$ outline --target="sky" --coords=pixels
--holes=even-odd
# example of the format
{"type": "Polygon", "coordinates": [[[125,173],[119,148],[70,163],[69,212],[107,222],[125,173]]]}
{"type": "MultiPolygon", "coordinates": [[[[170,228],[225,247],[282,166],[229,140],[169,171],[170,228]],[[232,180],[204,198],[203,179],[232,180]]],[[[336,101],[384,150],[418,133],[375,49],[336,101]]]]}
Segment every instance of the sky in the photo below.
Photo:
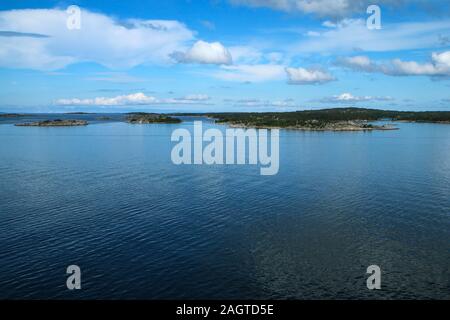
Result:
{"type": "Polygon", "coordinates": [[[450,110],[450,2],[446,0],[205,0],[126,1],[120,0],[96,1],[7,1],[0,2],[0,112],[128,112],[132,111],[165,112],[288,111],[344,107],[362,107],[395,110],[450,110]]]}

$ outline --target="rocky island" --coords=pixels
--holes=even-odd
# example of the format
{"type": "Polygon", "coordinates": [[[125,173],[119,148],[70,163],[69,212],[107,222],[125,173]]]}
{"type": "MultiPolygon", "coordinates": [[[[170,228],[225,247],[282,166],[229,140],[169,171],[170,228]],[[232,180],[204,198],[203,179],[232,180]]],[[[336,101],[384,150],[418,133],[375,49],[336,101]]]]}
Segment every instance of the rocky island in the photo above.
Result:
{"type": "Polygon", "coordinates": [[[217,123],[226,123],[235,128],[246,128],[269,129],[286,129],[290,130],[313,131],[362,131],[385,130],[398,130],[398,128],[392,125],[377,125],[371,124],[366,121],[361,120],[357,121],[334,121],[326,122],[315,120],[310,120],[302,122],[299,122],[293,125],[285,126],[281,126],[274,124],[255,124],[242,122],[224,121],[217,121],[217,123]]]}
{"type": "Polygon", "coordinates": [[[65,120],[57,119],[55,120],[47,120],[28,123],[19,123],[14,125],[17,126],[24,126],[43,127],[52,127],[79,126],[83,126],[88,125],[88,122],[84,120],[65,120]]]}
{"type": "Polygon", "coordinates": [[[142,124],[163,123],[172,124],[181,123],[181,120],[167,115],[152,113],[132,113],[128,115],[126,119],[128,123],[133,124],[142,124]]]}
{"type": "Polygon", "coordinates": [[[450,123],[450,112],[444,111],[411,112],[409,111],[396,111],[372,109],[360,108],[332,108],[334,109],[309,110],[290,112],[277,112],[255,113],[246,112],[230,113],[217,113],[195,114],[190,113],[174,114],[180,116],[205,116],[214,119],[216,123],[225,123],[234,127],[257,128],[279,128],[312,131],[362,131],[385,130],[397,130],[398,128],[392,125],[386,124],[380,125],[372,123],[376,121],[407,122],[436,123],[450,123]]]}

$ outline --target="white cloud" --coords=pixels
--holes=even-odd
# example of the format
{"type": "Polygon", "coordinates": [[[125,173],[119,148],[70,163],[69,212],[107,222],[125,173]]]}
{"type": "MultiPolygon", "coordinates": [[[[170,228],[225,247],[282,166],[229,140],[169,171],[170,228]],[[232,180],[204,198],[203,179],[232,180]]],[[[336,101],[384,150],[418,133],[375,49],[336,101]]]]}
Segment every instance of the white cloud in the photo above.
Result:
{"type": "Polygon", "coordinates": [[[217,42],[210,43],[200,40],[195,43],[190,49],[185,52],[180,52],[178,51],[173,53],[172,56],[174,59],[181,63],[189,63],[210,64],[227,65],[232,64],[232,57],[228,49],[224,47],[221,43],[217,42]]]}
{"type": "Polygon", "coordinates": [[[222,65],[220,70],[213,73],[213,77],[226,81],[249,82],[259,82],[281,80],[284,78],[284,56],[282,53],[273,51],[264,52],[259,49],[252,46],[244,45],[246,46],[233,46],[228,48],[232,58],[234,65],[222,65]]]}
{"type": "Polygon", "coordinates": [[[285,47],[292,54],[316,53],[325,54],[348,53],[357,51],[376,52],[380,52],[434,48],[442,47],[442,41],[439,40],[438,34],[448,34],[450,31],[450,20],[443,20],[409,23],[382,23],[382,30],[368,30],[365,19],[345,19],[337,23],[325,22],[327,29],[320,28],[309,32],[313,37],[307,36],[292,45],[285,47]]]}
{"type": "Polygon", "coordinates": [[[325,21],[321,24],[325,27],[330,28],[336,28],[337,26],[338,25],[334,22],[330,21],[326,20],[328,21],[325,21]]]}
{"type": "Polygon", "coordinates": [[[118,106],[141,105],[175,104],[207,104],[206,101],[210,99],[207,95],[199,94],[188,95],[182,98],[159,99],[152,96],[148,96],[141,92],[132,94],[116,96],[117,97],[99,97],[88,99],[81,99],[77,98],[67,99],[60,99],[54,102],[56,105],[65,106],[118,106]]]}
{"type": "MultiPolygon", "coordinates": [[[[229,0],[232,4],[249,6],[254,7],[265,7],[288,12],[301,12],[307,14],[312,14],[320,16],[327,16],[337,18],[345,17],[357,12],[361,13],[365,13],[366,8],[374,2],[370,0],[289,0],[229,0]]],[[[400,0],[379,0],[375,3],[381,6],[399,5],[407,2],[400,0]]],[[[414,2],[422,2],[419,0],[410,0],[409,3],[414,2]]]]}
{"type": "Polygon", "coordinates": [[[380,67],[383,73],[390,75],[407,76],[418,76],[422,75],[433,76],[437,76],[449,74],[450,69],[442,69],[431,63],[423,63],[423,64],[413,61],[403,61],[399,59],[393,59],[390,66],[381,65],[380,67]]]}
{"type": "Polygon", "coordinates": [[[432,59],[437,67],[441,68],[450,69],[450,51],[445,51],[447,52],[437,53],[433,53],[432,55],[432,59]]]}
{"type": "Polygon", "coordinates": [[[353,57],[347,57],[338,59],[338,64],[353,69],[363,71],[370,71],[377,68],[373,64],[371,60],[366,56],[355,56],[353,57]]]}
{"type": "Polygon", "coordinates": [[[117,68],[132,67],[140,64],[151,63],[168,63],[172,52],[185,49],[187,44],[194,39],[194,33],[183,24],[177,21],[167,20],[140,20],[136,19],[120,21],[100,13],[95,13],[82,9],[81,14],[81,30],[70,30],[65,26],[68,15],[64,10],[56,9],[25,9],[17,10],[0,11],[0,30],[14,32],[9,37],[1,37],[0,56],[0,67],[27,68],[43,70],[52,70],[59,69],[76,62],[95,62],[111,68],[117,68]],[[44,35],[40,37],[25,36],[30,33],[44,35]],[[19,33],[23,36],[13,36],[19,33]]]}
{"type": "Polygon", "coordinates": [[[285,58],[283,53],[275,51],[267,51],[265,52],[260,49],[250,46],[232,46],[228,48],[231,54],[232,58],[234,64],[239,65],[247,65],[270,64],[278,64],[282,63],[285,58]]]}
{"type": "Polygon", "coordinates": [[[396,59],[386,62],[375,62],[371,60],[366,56],[358,56],[338,59],[337,63],[343,66],[354,70],[366,72],[376,72],[394,76],[430,76],[435,77],[450,76],[450,51],[439,53],[433,53],[430,62],[421,63],[414,61],[404,61],[400,59],[396,59]]]}
{"type": "Polygon", "coordinates": [[[350,93],[342,93],[344,94],[336,95],[334,96],[321,99],[320,102],[331,103],[355,103],[359,102],[378,101],[390,101],[394,100],[390,97],[386,97],[366,96],[355,96],[350,93]]]}
{"type": "Polygon", "coordinates": [[[228,81],[249,82],[262,82],[267,81],[280,80],[284,78],[284,66],[275,64],[258,64],[256,65],[242,65],[222,66],[220,71],[216,72],[213,76],[219,79],[228,81]]]}
{"type": "Polygon", "coordinates": [[[263,53],[261,51],[250,46],[231,46],[233,47],[229,47],[229,51],[232,57],[233,62],[237,64],[256,64],[260,62],[263,57],[263,53]]]}
{"type": "Polygon", "coordinates": [[[286,68],[285,70],[288,76],[288,83],[291,84],[303,85],[314,84],[321,84],[336,80],[332,75],[324,71],[318,70],[299,68],[286,68]]]}

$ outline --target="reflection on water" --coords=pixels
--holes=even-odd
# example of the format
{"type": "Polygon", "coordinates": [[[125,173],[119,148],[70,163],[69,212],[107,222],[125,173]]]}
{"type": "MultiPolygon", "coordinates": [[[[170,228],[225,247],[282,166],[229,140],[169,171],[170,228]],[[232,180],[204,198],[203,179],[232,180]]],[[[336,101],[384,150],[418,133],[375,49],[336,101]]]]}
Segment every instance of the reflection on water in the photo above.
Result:
{"type": "Polygon", "coordinates": [[[172,130],[180,127],[192,128],[190,119],[180,125],[132,125],[111,121],[99,121],[87,127],[49,128],[14,127],[6,122],[0,126],[0,298],[298,298],[302,299],[357,298],[450,298],[450,126],[427,124],[399,124],[401,130],[364,133],[330,133],[282,131],[280,135],[280,170],[277,176],[261,176],[256,166],[174,166],[170,158],[172,130]],[[82,291],[70,292],[65,288],[66,266],[77,263],[82,269],[82,291]],[[366,289],[366,267],[374,263],[382,268],[382,290],[374,292],[366,289]]]}

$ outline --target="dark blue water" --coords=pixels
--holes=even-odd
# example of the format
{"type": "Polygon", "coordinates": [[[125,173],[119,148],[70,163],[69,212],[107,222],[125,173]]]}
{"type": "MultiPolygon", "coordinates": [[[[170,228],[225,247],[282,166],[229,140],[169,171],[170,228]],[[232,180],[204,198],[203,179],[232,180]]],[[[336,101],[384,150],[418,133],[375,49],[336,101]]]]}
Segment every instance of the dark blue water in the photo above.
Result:
{"type": "Polygon", "coordinates": [[[325,133],[282,131],[280,139],[280,171],[276,176],[261,176],[256,166],[175,166],[170,159],[172,130],[181,127],[192,128],[191,120],[178,125],[133,125],[112,121],[95,121],[90,126],[58,128],[14,127],[11,119],[0,124],[0,298],[122,298],[131,299],[218,298],[333,299],[450,298],[450,125],[399,123],[400,130],[365,133],[325,133]],[[382,291],[369,291],[366,287],[366,268],[374,263],[382,268],[382,291]],[[82,272],[82,289],[77,291],[66,290],[66,267],[72,264],[80,265],[82,272]]]}

